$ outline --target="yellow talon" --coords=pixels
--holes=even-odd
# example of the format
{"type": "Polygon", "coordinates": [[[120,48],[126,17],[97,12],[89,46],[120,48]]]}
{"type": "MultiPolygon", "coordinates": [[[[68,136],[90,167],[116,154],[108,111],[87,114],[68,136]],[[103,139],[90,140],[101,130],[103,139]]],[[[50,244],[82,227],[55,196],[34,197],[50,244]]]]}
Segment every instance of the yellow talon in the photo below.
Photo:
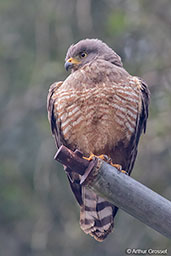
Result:
{"type": "Polygon", "coordinates": [[[124,170],[121,170],[121,172],[127,175],[129,174],[124,170]]]}
{"type": "Polygon", "coordinates": [[[122,171],[122,166],[118,164],[114,164],[111,162],[110,161],[110,165],[114,167],[120,171],[122,171]]]}
{"type": "Polygon", "coordinates": [[[108,159],[109,158],[105,155],[103,154],[96,157],[102,160],[107,161],[108,159]]]}
{"type": "Polygon", "coordinates": [[[93,159],[94,156],[95,158],[95,156],[92,152],[88,158],[86,157],[82,157],[85,159],[89,161],[93,159]]]}
{"type": "Polygon", "coordinates": [[[93,154],[92,152],[88,158],[86,157],[82,157],[85,159],[89,161],[93,159],[93,157],[96,157],[102,160],[107,161],[108,159],[109,158],[105,155],[103,155],[103,154],[98,156],[93,154]]]}
{"type": "Polygon", "coordinates": [[[119,171],[125,174],[126,174],[128,173],[124,170],[122,170],[122,166],[118,164],[114,164],[111,162],[109,163],[119,171]]]}

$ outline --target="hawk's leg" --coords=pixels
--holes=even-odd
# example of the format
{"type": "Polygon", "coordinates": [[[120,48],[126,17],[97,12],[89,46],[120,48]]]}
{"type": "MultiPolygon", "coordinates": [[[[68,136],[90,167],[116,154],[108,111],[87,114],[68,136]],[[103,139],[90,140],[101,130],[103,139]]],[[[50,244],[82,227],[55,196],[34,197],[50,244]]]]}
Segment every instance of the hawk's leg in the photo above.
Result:
{"type": "Polygon", "coordinates": [[[86,157],[82,157],[85,159],[89,161],[93,159],[95,157],[99,158],[99,159],[103,160],[109,164],[114,167],[119,171],[125,174],[127,174],[127,172],[123,170],[122,171],[122,166],[118,164],[113,164],[112,159],[106,155],[102,154],[103,155],[98,155],[98,156],[93,154],[92,152],[88,158],[86,157]]]}

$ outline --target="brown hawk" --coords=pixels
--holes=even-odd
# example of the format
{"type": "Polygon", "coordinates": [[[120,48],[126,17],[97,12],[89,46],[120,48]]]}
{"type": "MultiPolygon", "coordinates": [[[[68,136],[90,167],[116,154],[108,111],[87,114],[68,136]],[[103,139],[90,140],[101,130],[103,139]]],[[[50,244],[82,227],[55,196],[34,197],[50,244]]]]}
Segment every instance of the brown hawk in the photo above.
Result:
{"type": "MultiPolygon", "coordinates": [[[[139,78],[131,75],[124,69],[120,58],[113,50],[100,40],[96,39],[86,39],[81,41],[74,45],[71,45],[67,52],[65,66],[66,70],[71,69],[71,74],[67,77],[65,81],[57,82],[50,87],[48,97],[48,115],[54,137],[58,148],[63,144],[72,150],[79,149],[87,157],[91,154],[99,155],[104,154],[111,158],[113,163],[121,165],[123,169],[130,175],[134,164],[137,153],[137,147],[141,133],[146,130],[146,123],[148,115],[149,91],[146,84],[139,78]]],[[[111,231],[114,225],[114,216],[116,215],[118,208],[105,200],[86,187],[79,184],[80,176],[74,172],[69,175],[67,172],[71,187],[80,206],[80,224],[85,233],[92,235],[97,241],[103,241],[111,231]]]]}

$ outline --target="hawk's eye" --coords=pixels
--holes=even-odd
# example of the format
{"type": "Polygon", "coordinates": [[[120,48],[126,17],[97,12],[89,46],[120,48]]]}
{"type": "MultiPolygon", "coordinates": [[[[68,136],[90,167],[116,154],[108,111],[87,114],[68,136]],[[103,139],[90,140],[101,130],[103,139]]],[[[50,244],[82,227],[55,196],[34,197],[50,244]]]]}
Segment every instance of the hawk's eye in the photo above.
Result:
{"type": "Polygon", "coordinates": [[[87,54],[86,52],[82,52],[79,54],[80,58],[84,58],[88,55],[87,54]]]}

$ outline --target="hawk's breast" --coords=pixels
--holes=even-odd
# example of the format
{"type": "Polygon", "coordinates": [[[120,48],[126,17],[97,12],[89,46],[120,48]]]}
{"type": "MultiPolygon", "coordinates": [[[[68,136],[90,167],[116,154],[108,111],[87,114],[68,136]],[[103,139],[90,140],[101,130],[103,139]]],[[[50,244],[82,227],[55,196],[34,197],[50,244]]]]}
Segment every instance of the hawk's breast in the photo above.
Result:
{"type": "Polygon", "coordinates": [[[93,86],[89,86],[89,81],[81,83],[81,81],[79,86],[73,86],[69,81],[65,83],[54,93],[53,97],[56,99],[54,105],[54,113],[56,117],[58,126],[67,144],[71,146],[71,148],[79,148],[84,154],[88,154],[92,153],[97,154],[105,153],[105,149],[109,150],[117,145],[121,141],[126,144],[129,142],[131,137],[134,132],[136,124],[136,120],[139,106],[139,89],[134,78],[135,77],[116,83],[106,82],[101,82],[93,86]]]}

